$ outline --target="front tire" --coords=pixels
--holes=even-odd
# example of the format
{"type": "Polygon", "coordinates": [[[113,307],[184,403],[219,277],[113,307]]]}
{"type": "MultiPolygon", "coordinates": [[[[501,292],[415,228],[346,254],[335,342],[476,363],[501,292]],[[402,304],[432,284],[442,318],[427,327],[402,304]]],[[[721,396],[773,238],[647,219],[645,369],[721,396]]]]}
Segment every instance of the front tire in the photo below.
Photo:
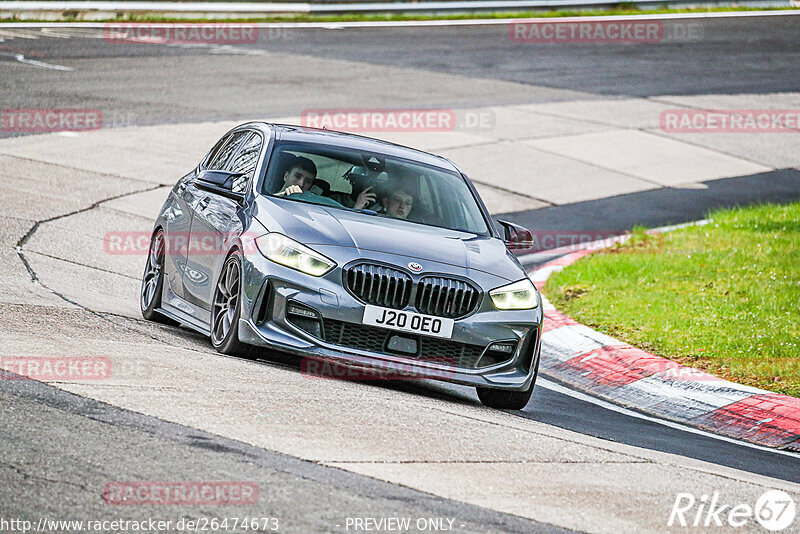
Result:
{"type": "Polygon", "coordinates": [[[212,344],[218,352],[229,355],[240,354],[245,354],[247,347],[238,338],[238,325],[240,317],[240,299],[242,283],[242,274],[241,261],[238,253],[234,253],[226,260],[214,293],[211,318],[211,340],[212,344]]]}
{"type": "Polygon", "coordinates": [[[498,409],[522,410],[527,405],[532,395],[533,389],[533,384],[529,389],[524,391],[511,391],[480,387],[476,388],[478,396],[482,403],[488,407],[498,409]]]}
{"type": "Polygon", "coordinates": [[[522,391],[512,391],[480,387],[476,388],[478,396],[482,403],[488,407],[498,409],[521,410],[525,408],[531,398],[538,375],[540,359],[540,352],[536,356],[533,378],[529,389],[522,391]]]}

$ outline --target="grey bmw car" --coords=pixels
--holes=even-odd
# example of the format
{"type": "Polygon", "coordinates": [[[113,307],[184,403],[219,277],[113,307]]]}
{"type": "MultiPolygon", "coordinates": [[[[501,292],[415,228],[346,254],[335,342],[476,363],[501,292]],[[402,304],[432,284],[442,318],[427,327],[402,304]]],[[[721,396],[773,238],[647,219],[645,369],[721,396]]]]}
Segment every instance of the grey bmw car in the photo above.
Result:
{"type": "Polygon", "coordinates": [[[396,377],[427,378],[474,386],[483,404],[501,409],[521,409],[529,402],[538,371],[543,317],[539,294],[511,250],[532,239],[529,231],[502,220],[496,228],[470,180],[451,161],[425,152],[361,136],[294,126],[252,122],[236,127],[222,137],[193,171],[177,181],[155,222],[141,289],[140,306],[145,319],[164,322],[174,321],[207,335],[218,352],[245,354],[257,346],[296,354],[315,362],[333,363],[349,369],[378,369],[396,377]]]}

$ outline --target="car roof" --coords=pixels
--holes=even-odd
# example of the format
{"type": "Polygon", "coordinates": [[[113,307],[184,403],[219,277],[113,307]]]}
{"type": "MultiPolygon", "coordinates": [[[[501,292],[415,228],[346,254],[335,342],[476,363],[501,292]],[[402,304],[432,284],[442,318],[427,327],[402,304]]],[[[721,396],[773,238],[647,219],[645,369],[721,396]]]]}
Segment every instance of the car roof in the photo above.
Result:
{"type": "Polygon", "coordinates": [[[253,127],[257,125],[265,129],[271,129],[279,140],[302,142],[337,146],[349,149],[371,152],[377,152],[384,155],[411,160],[428,165],[460,173],[459,169],[451,162],[445,158],[419,150],[389,142],[359,135],[324,129],[319,129],[295,125],[260,122],[246,124],[241,126],[253,127]]]}

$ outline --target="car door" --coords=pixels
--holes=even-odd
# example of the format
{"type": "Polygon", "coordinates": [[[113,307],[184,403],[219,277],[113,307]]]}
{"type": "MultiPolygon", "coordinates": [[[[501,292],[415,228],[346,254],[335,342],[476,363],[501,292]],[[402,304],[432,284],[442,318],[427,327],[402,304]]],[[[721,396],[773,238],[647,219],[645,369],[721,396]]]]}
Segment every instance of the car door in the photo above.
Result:
{"type": "MultiPolygon", "coordinates": [[[[188,300],[203,310],[204,319],[209,318],[215,283],[230,246],[230,241],[242,233],[242,222],[238,214],[242,208],[235,200],[210,192],[197,190],[201,193],[198,197],[193,214],[188,263],[191,267],[186,272],[184,279],[188,300]]],[[[215,163],[215,170],[224,170],[244,175],[234,180],[233,191],[244,193],[248,191],[264,144],[264,138],[260,133],[252,131],[241,131],[234,134],[232,141],[236,146],[224,164],[220,161],[215,163]]]]}
{"type": "Polygon", "coordinates": [[[194,207],[197,201],[197,195],[203,193],[191,185],[199,170],[209,162],[213,161],[230,140],[230,135],[226,135],[218,141],[200,164],[192,172],[181,178],[173,189],[169,206],[165,212],[167,244],[169,252],[166,256],[165,272],[169,290],[166,294],[167,301],[179,306],[179,302],[174,302],[172,297],[177,296],[183,299],[185,294],[183,280],[187,264],[189,240],[194,207]]]}

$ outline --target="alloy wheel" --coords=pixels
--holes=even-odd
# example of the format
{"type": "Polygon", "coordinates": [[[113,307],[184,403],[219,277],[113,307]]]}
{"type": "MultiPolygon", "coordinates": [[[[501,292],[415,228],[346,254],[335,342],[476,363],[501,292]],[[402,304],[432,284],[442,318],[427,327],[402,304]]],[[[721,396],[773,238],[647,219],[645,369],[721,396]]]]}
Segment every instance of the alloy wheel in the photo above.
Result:
{"type": "Polygon", "coordinates": [[[232,327],[235,319],[239,296],[241,276],[239,264],[234,258],[227,262],[216,288],[212,308],[212,341],[214,345],[220,345],[224,342],[232,327]]]}
{"type": "Polygon", "coordinates": [[[147,263],[143,277],[141,295],[141,310],[148,310],[156,297],[156,294],[160,284],[159,283],[163,275],[164,259],[164,241],[162,232],[158,232],[151,241],[150,249],[147,263]]]}

